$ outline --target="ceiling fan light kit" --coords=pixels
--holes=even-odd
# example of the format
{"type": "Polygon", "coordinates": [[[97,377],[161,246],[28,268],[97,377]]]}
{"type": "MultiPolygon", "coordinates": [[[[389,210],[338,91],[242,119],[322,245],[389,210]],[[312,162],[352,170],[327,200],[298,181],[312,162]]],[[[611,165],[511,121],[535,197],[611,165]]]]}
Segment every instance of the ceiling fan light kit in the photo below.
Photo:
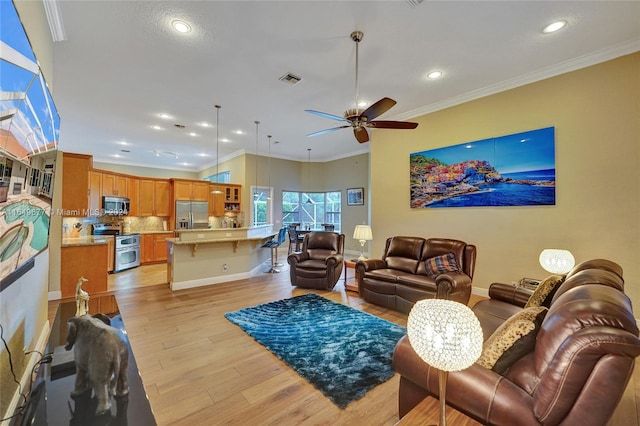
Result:
{"type": "Polygon", "coordinates": [[[385,113],[395,105],[396,101],[387,97],[381,99],[364,110],[357,108],[360,104],[358,98],[359,94],[358,79],[359,51],[358,47],[364,36],[364,33],[360,31],[355,31],[351,33],[351,38],[356,44],[355,81],[355,104],[356,108],[347,110],[342,116],[335,115],[313,110],[304,110],[309,113],[345,123],[340,126],[319,131],[306,135],[309,137],[317,136],[345,128],[353,128],[354,136],[359,143],[369,142],[369,136],[366,128],[403,129],[415,129],[418,125],[418,123],[396,121],[374,121],[375,118],[385,113]]]}

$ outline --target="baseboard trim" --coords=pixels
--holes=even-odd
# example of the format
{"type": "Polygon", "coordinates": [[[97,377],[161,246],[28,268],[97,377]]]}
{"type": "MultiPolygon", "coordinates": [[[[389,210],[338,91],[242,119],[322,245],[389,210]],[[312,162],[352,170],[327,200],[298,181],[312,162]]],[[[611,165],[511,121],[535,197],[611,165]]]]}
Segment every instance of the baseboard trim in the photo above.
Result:
{"type": "Polygon", "coordinates": [[[172,291],[180,290],[211,285],[251,278],[264,273],[265,265],[261,264],[249,272],[226,275],[217,277],[211,277],[200,279],[169,283],[172,291]]]}
{"type": "Polygon", "coordinates": [[[61,291],[50,291],[52,292],[48,292],[48,301],[56,300],[60,300],[62,298],[61,295],[61,291]]]}
{"type": "Polygon", "coordinates": [[[472,287],[472,294],[488,298],[489,296],[488,289],[484,288],[474,287],[472,287]]]}

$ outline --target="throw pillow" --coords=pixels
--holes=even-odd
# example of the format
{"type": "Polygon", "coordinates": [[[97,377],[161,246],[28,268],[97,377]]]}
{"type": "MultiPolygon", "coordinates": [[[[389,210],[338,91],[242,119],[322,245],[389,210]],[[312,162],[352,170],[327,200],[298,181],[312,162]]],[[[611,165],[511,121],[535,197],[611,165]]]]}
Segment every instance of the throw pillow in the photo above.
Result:
{"type": "Polygon", "coordinates": [[[496,330],[483,344],[483,350],[480,358],[476,361],[479,365],[492,370],[499,374],[504,375],[515,361],[533,350],[538,331],[548,309],[545,307],[532,307],[525,309],[509,318],[501,325],[496,330]]]}
{"type": "Polygon", "coordinates": [[[554,293],[554,291],[564,280],[566,276],[556,275],[551,275],[542,281],[541,281],[530,297],[525,307],[548,306],[550,301],[549,298],[551,298],[554,293]]]}
{"type": "Polygon", "coordinates": [[[426,260],[425,263],[427,275],[432,278],[434,278],[438,275],[443,273],[454,272],[460,272],[460,268],[453,253],[447,253],[447,254],[434,257],[426,260]]]}

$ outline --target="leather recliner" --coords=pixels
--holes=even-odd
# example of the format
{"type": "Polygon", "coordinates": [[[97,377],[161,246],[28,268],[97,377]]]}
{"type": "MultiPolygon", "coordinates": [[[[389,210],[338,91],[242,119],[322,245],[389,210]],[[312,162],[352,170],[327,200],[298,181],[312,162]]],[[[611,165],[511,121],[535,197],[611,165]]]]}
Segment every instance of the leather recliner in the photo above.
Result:
{"type": "MultiPolygon", "coordinates": [[[[620,400],[633,371],[635,359],[640,353],[640,340],[630,300],[623,292],[623,280],[617,272],[602,265],[602,269],[587,269],[602,261],[598,259],[590,265],[579,265],[578,269],[571,272],[555,292],[537,335],[534,349],[515,361],[503,376],[476,363],[464,370],[449,373],[446,388],[446,403],[485,425],[568,425],[593,426],[606,424],[620,400]]],[[[422,361],[415,352],[405,335],[397,344],[393,357],[394,369],[401,374],[399,392],[399,416],[404,416],[426,396],[439,396],[437,370],[422,361]]],[[[486,323],[494,311],[497,316],[508,316],[504,301],[489,299],[477,303],[473,309],[478,316],[485,334],[496,325],[486,323]]],[[[523,310],[521,306],[512,305],[514,313],[523,310]]]]}
{"type": "Polygon", "coordinates": [[[305,235],[300,252],[290,254],[287,259],[290,266],[291,285],[304,288],[332,290],[342,274],[344,262],[344,247],[345,235],[332,232],[311,232],[305,235]]]}

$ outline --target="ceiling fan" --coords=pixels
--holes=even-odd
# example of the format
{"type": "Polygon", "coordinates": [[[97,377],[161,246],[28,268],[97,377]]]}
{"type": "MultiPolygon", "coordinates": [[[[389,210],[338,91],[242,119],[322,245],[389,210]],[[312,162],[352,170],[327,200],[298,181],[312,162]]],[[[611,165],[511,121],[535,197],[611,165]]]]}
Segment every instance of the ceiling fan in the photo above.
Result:
{"type": "Polygon", "coordinates": [[[359,42],[364,38],[364,33],[360,31],[355,31],[351,33],[351,38],[356,44],[355,83],[356,94],[355,95],[355,109],[351,109],[346,111],[343,116],[339,116],[313,110],[304,110],[307,112],[327,118],[343,122],[345,124],[341,126],[327,129],[309,134],[306,136],[311,137],[320,135],[345,128],[352,127],[356,138],[359,143],[369,142],[369,136],[366,128],[403,129],[415,129],[419,123],[396,121],[379,120],[374,121],[375,118],[381,115],[393,107],[396,103],[396,101],[387,97],[381,99],[373,104],[363,111],[357,108],[358,104],[358,48],[359,42]]]}

